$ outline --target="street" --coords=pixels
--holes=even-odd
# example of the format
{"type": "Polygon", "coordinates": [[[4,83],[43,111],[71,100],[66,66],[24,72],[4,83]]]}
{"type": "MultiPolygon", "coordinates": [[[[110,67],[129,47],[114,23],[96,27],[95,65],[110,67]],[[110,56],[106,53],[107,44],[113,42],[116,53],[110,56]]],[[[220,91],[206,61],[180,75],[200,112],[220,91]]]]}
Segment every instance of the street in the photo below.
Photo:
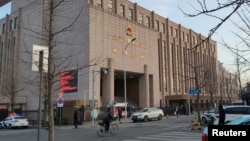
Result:
{"type": "MultiPolygon", "coordinates": [[[[55,126],[55,141],[70,141],[68,140],[77,141],[120,141],[151,141],[153,140],[158,141],[162,140],[163,141],[171,141],[175,140],[182,141],[201,141],[201,134],[202,130],[196,130],[198,129],[193,130],[189,129],[190,121],[194,118],[191,116],[181,116],[178,118],[174,116],[173,117],[165,118],[160,121],[141,122],[135,123],[128,121],[126,123],[118,124],[119,127],[117,135],[110,135],[108,134],[103,137],[97,136],[96,131],[97,125],[92,126],[91,122],[89,123],[84,123],[83,125],[79,125],[79,128],[75,129],[73,125],[59,126],[61,127],[55,126]]],[[[27,129],[0,129],[0,141],[37,141],[37,129],[33,128],[27,129]]],[[[41,129],[41,141],[45,141],[48,140],[48,131],[45,129],[41,129]]]]}

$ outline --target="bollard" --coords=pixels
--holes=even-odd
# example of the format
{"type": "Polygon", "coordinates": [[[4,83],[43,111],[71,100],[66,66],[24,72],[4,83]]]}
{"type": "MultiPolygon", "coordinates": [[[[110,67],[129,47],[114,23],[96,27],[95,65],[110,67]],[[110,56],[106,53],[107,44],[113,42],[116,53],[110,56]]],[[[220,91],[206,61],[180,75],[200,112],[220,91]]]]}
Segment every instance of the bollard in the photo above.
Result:
{"type": "Polygon", "coordinates": [[[167,120],[169,117],[169,115],[166,115],[167,120]]]}
{"type": "Polygon", "coordinates": [[[194,125],[197,126],[198,125],[198,121],[195,116],[194,121],[194,125]]]}
{"type": "Polygon", "coordinates": [[[120,119],[120,124],[123,123],[123,118],[120,119]]]}
{"type": "Polygon", "coordinates": [[[190,129],[193,130],[194,130],[194,124],[192,120],[190,124],[190,129]]]}

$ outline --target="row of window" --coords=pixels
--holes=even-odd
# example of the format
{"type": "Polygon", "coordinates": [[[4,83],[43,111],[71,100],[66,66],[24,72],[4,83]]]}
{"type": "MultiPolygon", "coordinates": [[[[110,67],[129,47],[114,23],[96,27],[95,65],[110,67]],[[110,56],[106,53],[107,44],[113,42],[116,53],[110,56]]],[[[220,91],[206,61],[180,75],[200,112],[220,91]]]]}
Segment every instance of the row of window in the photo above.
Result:
{"type": "MultiPolygon", "coordinates": [[[[135,19],[134,15],[135,15],[134,11],[132,8],[128,8],[128,12],[126,16],[125,12],[126,14],[125,6],[124,4],[120,4],[120,6],[118,10],[116,11],[120,12],[118,14],[123,17],[127,17],[130,20],[137,20],[139,24],[145,25],[148,27],[152,27],[151,23],[151,19],[150,16],[144,16],[143,13],[139,12],[138,15],[137,19],[135,19]]],[[[201,41],[197,35],[197,37],[193,36],[192,36],[191,40],[189,33],[185,33],[183,30],[180,34],[178,28],[175,28],[171,26],[169,28],[169,36],[179,38],[179,36],[180,36],[182,41],[190,42],[190,39],[193,44],[199,44],[201,41]]],[[[165,23],[160,23],[160,21],[159,20],[155,20],[154,25],[154,29],[165,34],[166,32],[166,27],[165,23]]],[[[112,12],[113,10],[113,0],[108,0],[107,3],[108,11],[112,12]]],[[[97,3],[97,5],[103,7],[103,0],[98,0],[97,3]]],[[[215,51],[215,48],[213,48],[212,51],[215,51]]]]}
{"type": "MultiPolygon", "coordinates": [[[[16,16],[14,19],[14,23],[12,18],[9,22],[9,31],[14,30],[16,29],[18,24],[18,20],[16,16]]],[[[6,23],[3,23],[2,26],[2,35],[6,34],[5,33],[6,27],[6,23]]]]}

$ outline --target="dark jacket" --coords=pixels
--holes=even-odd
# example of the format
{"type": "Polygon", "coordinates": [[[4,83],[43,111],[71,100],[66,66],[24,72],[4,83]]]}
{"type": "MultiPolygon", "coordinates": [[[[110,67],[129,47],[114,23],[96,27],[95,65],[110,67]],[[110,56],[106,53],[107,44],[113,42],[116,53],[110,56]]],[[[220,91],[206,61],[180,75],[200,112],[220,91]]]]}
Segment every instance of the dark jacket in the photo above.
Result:
{"type": "Polygon", "coordinates": [[[77,116],[77,111],[75,111],[74,114],[74,122],[77,122],[78,114],[77,116]]]}
{"type": "Polygon", "coordinates": [[[111,111],[107,111],[103,114],[102,121],[105,122],[111,122],[109,121],[113,120],[113,118],[110,112],[111,111]]]}
{"type": "Polygon", "coordinates": [[[225,112],[225,111],[222,105],[220,105],[219,108],[219,125],[223,125],[225,121],[225,115],[226,117],[225,112]]]}

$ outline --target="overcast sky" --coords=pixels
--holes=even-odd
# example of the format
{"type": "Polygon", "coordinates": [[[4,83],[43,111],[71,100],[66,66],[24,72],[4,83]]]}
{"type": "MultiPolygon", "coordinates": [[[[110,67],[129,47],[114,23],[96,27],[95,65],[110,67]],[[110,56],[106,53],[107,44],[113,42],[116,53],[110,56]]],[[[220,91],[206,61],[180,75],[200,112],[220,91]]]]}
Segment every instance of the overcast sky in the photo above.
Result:
{"type": "MultiPolygon", "coordinates": [[[[216,19],[210,18],[206,16],[193,17],[193,18],[185,16],[178,7],[179,7],[186,12],[191,13],[189,14],[194,13],[194,10],[191,5],[197,7],[197,2],[196,0],[192,0],[191,4],[189,0],[128,0],[134,3],[136,2],[139,5],[162,16],[162,17],[169,18],[170,20],[187,28],[189,28],[198,33],[200,33],[205,36],[207,36],[209,32],[209,30],[215,26],[218,22],[216,19]]],[[[228,22],[222,26],[212,37],[213,40],[217,41],[218,60],[222,62],[224,67],[229,71],[233,72],[235,71],[235,67],[234,63],[235,58],[231,52],[226,48],[224,46],[220,45],[220,43],[223,39],[227,41],[231,44],[236,44],[237,41],[235,41],[233,36],[231,32],[232,32],[233,28],[234,28],[230,22],[228,22]]],[[[3,18],[6,14],[10,13],[10,4],[5,5],[7,6],[0,7],[0,18],[3,18]]],[[[212,6],[216,5],[212,2],[214,1],[209,1],[210,6],[212,6]]],[[[226,13],[226,10],[221,13],[226,13]]]]}

